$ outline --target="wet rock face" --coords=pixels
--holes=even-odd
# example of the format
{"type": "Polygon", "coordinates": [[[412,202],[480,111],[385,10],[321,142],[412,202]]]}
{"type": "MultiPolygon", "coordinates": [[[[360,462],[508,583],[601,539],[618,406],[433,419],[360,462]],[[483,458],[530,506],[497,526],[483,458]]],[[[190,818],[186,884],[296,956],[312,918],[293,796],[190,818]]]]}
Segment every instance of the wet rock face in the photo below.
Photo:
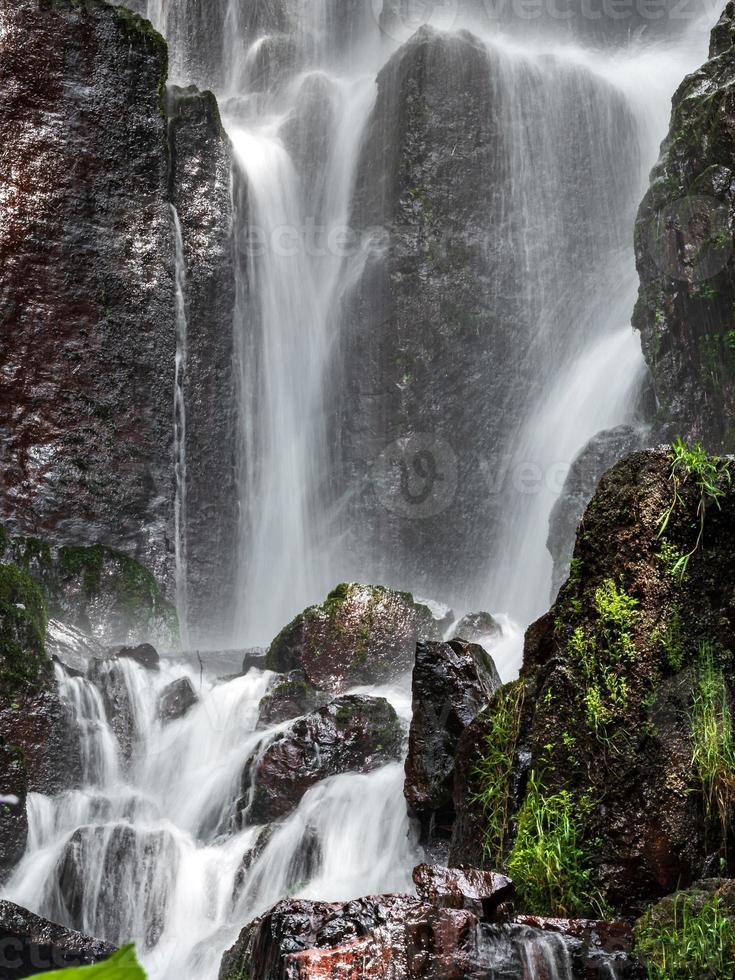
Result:
{"type": "Polygon", "coordinates": [[[246,765],[243,780],[243,803],[246,807],[245,816],[248,823],[266,823],[285,815],[294,809],[307,790],[326,777],[350,771],[365,773],[401,757],[402,731],[395,711],[385,699],[350,695],[335,699],[327,706],[297,721],[246,765]]]}
{"type": "Polygon", "coordinates": [[[298,616],[275,639],[269,648],[266,664],[268,669],[279,671],[302,669],[313,685],[333,693],[339,693],[350,686],[386,683],[412,668],[417,640],[440,638],[438,627],[427,608],[414,602],[411,596],[378,586],[346,584],[337,587],[320,606],[310,607],[298,616]]]}
{"type": "Polygon", "coordinates": [[[550,602],[554,601],[561,587],[568,577],[577,529],[587,507],[604,472],[617,462],[643,445],[646,435],[645,430],[630,426],[620,426],[600,433],[591,439],[572,464],[561,493],[550,514],[547,547],[554,561],[550,602]]]}
{"type": "Polygon", "coordinates": [[[730,1],[712,35],[710,59],[683,82],[674,98],[670,131],[653,174],[651,187],[641,206],[636,227],[636,256],[641,285],[633,323],[641,333],[644,353],[650,368],[659,404],[655,432],[660,442],[678,437],[702,439],[711,451],[735,448],[732,420],[735,403],[735,349],[732,342],[732,307],[735,300],[735,260],[729,216],[733,208],[735,161],[735,96],[732,89],[735,76],[735,7],[730,1]]]}
{"type": "MultiPolygon", "coordinates": [[[[715,689],[720,704],[733,702],[730,666],[735,562],[730,544],[735,528],[735,487],[726,476],[719,476],[720,506],[706,505],[703,537],[695,550],[701,494],[693,477],[679,469],[678,499],[662,537],[661,520],[674,502],[671,453],[661,450],[633,454],[607,472],[586,512],[574,553],[573,573],[550,613],[528,630],[526,642],[518,712],[500,714],[497,699],[476,724],[474,745],[462,745],[463,838],[452,849],[452,861],[468,860],[477,828],[489,829],[488,816],[473,800],[486,788],[472,760],[481,761],[489,747],[502,750],[499,764],[510,767],[499,799],[508,803],[507,840],[486,840],[490,854],[511,856],[515,832],[531,796],[531,775],[542,788],[541,799],[569,792],[578,814],[591,886],[616,910],[627,916],[666,894],[732,862],[728,821],[705,801],[706,779],[693,760],[702,738],[696,732],[705,691],[715,689]],[[491,747],[487,741],[504,717],[502,728],[514,734],[491,747]],[[683,580],[674,570],[678,558],[692,551],[683,580]]],[[[524,882],[513,874],[520,897],[524,882]]]]}
{"type": "Polygon", "coordinates": [[[314,711],[327,703],[329,696],[315,688],[308,680],[303,671],[291,671],[278,680],[265,696],[261,700],[259,708],[259,727],[266,727],[283,722],[314,711]]]}
{"type": "Polygon", "coordinates": [[[161,720],[165,723],[177,720],[183,717],[198,703],[199,699],[188,677],[183,677],[173,682],[161,692],[158,702],[158,713],[161,720]]]}
{"type": "Polygon", "coordinates": [[[403,45],[379,73],[376,104],[369,119],[357,171],[351,223],[367,246],[354,261],[355,286],[346,298],[347,316],[338,352],[339,409],[334,414],[338,499],[349,499],[344,533],[373,580],[409,583],[414,591],[464,604],[483,579],[496,532],[504,480],[504,462],[514,449],[512,433],[528,412],[528,393],[550,369],[548,346],[541,343],[542,299],[529,291],[523,267],[548,280],[553,291],[564,281],[554,325],[560,349],[571,339],[563,331],[575,322],[577,298],[588,294],[578,269],[599,266],[604,277],[612,243],[630,237],[624,220],[626,189],[598,153],[604,145],[611,155],[630,143],[635,124],[622,100],[585,71],[550,61],[534,68],[464,31],[445,33],[424,26],[403,45]],[[516,220],[519,173],[549,159],[549,145],[554,145],[554,170],[538,168],[530,184],[537,209],[530,228],[516,220]],[[562,255],[557,244],[572,225],[579,231],[572,253],[562,255]],[[614,222],[589,222],[603,200],[610,201],[614,222]],[[605,173],[582,188],[573,175],[605,173]],[[559,133],[578,132],[579,140],[559,140],[559,133]],[[456,583],[457,594],[446,594],[446,582],[456,583]]]}
{"type": "Polygon", "coordinates": [[[442,907],[469,910],[482,921],[494,921],[499,905],[512,900],[514,892],[511,879],[503,875],[470,867],[450,868],[435,865],[421,864],[414,869],[413,878],[419,897],[430,904],[442,907]]]}
{"type": "Polygon", "coordinates": [[[235,468],[236,448],[234,332],[231,328],[235,296],[234,250],[232,232],[231,145],[223,129],[216,100],[210,92],[177,88],[169,89],[167,101],[169,142],[171,159],[170,192],[180,223],[182,255],[185,267],[186,365],[183,373],[186,439],[186,494],[183,527],[186,543],[188,582],[188,616],[193,629],[191,642],[227,634],[232,606],[237,537],[234,531],[238,524],[235,468]]]}
{"type": "Polygon", "coordinates": [[[112,657],[94,660],[88,670],[88,677],[101,691],[107,719],[119,745],[122,759],[127,762],[131,760],[135,744],[139,734],[137,722],[127,681],[127,675],[123,663],[112,657]]]}
{"type": "Polygon", "coordinates": [[[81,769],[79,739],[70,708],[59,696],[52,663],[44,648],[47,621],[45,600],[40,588],[22,569],[10,564],[0,564],[0,777],[1,793],[17,797],[18,803],[8,804],[7,812],[3,812],[0,840],[0,876],[6,874],[24,850],[27,828],[25,800],[28,791],[52,794],[77,785],[81,769]]]}
{"type": "Polygon", "coordinates": [[[98,0],[79,5],[67,0],[46,4],[21,0],[1,6],[0,84],[5,94],[0,111],[0,127],[5,134],[0,154],[5,219],[0,234],[0,260],[4,268],[0,313],[5,340],[0,358],[4,382],[0,396],[4,474],[0,512],[15,533],[41,533],[50,541],[104,541],[140,556],[159,573],[170,570],[171,482],[171,421],[175,355],[173,229],[167,199],[166,125],[160,97],[166,74],[166,44],[147,24],[98,0]]]}
{"type": "Polygon", "coordinates": [[[116,944],[126,943],[131,935],[145,934],[145,949],[154,948],[165,927],[167,900],[175,882],[178,862],[178,849],[167,831],[139,830],[127,824],[82,826],[72,834],[53,872],[56,886],[51,891],[48,913],[59,920],[80,928],[84,924],[97,935],[105,935],[116,944]],[[99,869],[99,878],[90,880],[88,873],[89,866],[99,869]],[[120,903],[120,894],[127,895],[127,901],[120,903]]]}
{"type": "Polygon", "coordinates": [[[505,926],[480,925],[471,911],[437,907],[412,896],[389,895],[364,898],[342,904],[298,900],[284,901],[243,929],[237,942],[223,957],[218,980],[239,980],[244,974],[252,980],[276,980],[283,976],[299,980],[322,980],[346,976],[370,980],[466,980],[471,977],[502,977],[506,980],[524,980],[531,974],[538,980],[552,980],[563,975],[578,980],[602,979],[614,975],[624,980],[643,980],[645,974],[629,955],[631,937],[602,923],[558,921],[530,926],[522,923],[505,926]]]}
{"type": "Polygon", "coordinates": [[[189,449],[186,526],[193,619],[220,625],[229,597],[234,535],[232,375],[234,280],[231,238],[230,151],[213,97],[189,90],[165,98],[168,49],[147,21],[98,0],[21,1],[0,7],[3,103],[0,122],[8,135],[0,153],[0,186],[7,218],[0,233],[0,259],[4,270],[0,317],[7,339],[0,357],[5,427],[0,430],[5,475],[0,496],[0,515],[14,535],[41,535],[49,545],[100,543],[142,560],[169,592],[173,585],[174,498],[173,409],[177,335],[176,230],[171,203],[179,212],[186,279],[184,302],[188,321],[187,430],[189,449]]]}
{"type": "Polygon", "coordinates": [[[483,640],[498,638],[503,634],[500,626],[490,613],[483,612],[464,615],[452,629],[452,638],[469,643],[478,643],[483,640]]]}
{"type": "Polygon", "coordinates": [[[413,712],[409,735],[409,749],[405,764],[406,776],[404,790],[410,813],[419,820],[421,827],[421,843],[432,856],[445,856],[452,830],[455,813],[453,801],[453,785],[457,744],[462,732],[473,720],[500,686],[500,679],[492,660],[482,647],[453,640],[448,643],[418,643],[412,683],[413,712]]]}
{"type": "Polygon", "coordinates": [[[3,962],[0,968],[0,976],[5,980],[13,980],[70,967],[91,965],[108,957],[115,951],[114,946],[58,925],[32,913],[8,901],[1,901],[0,906],[0,946],[3,952],[3,962]]]}

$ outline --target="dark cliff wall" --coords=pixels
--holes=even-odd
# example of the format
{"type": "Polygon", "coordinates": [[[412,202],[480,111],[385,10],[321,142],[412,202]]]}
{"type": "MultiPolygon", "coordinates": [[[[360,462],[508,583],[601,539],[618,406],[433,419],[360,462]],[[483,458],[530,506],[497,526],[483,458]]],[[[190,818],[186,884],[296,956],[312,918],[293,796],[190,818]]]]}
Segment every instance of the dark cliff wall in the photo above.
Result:
{"type": "MultiPolygon", "coordinates": [[[[233,431],[230,420],[233,280],[230,240],[229,148],[213,98],[193,93],[175,100],[170,127],[166,110],[167,45],[145,20],[98,0],[0,0],[0,66],[0,197],[4,203],[0,230],[0,371],[0,441],[3,471],[0,515],[13,533],[40,535],[54,544],[103,542],[142,559],[172,592],[175,477],[173,462],[174,381],[176,348],[176,240],[171,202],[180,213],[187,273],[186,295],[191,341],[187,380],[188,433],[197,463],[189,471],[191,514],[189,560],[197,617],[205,608],[221,624],[221,608],[211,608],[205,584],[214,560],[226,572],[233,553],[213,554],[234,540],[233,431]]],[[[211,590],[221,596],[220,578],[211,590]]]]}
{"type": "Polygon", "coordinates": [[[621,97],[586,71],[560,59],[526,59],[486,44],[466,31],[453,34],[423,28],[400,49],[378,75],[378,91],[357,170],[352,225],[367,239],[371,229],[379,229],[364,265],[346,273],[358,282],[349,298],[338,355],[339,415],[334,416],[338,499],[348,501],[350,533],[369,577],[466,603],[484,577],[495,542],[502,497],[504,467],[517,444],[518,431],[549,380],[578,351],[580,329],[595,331],[589,300],[590,268],[609,277],[611,248],[626,238],[635,207],[622,178],[637,168],[633,121],[621,97]],[[446,596],[447,581],[459,586],[457,595],[446,596]],[[577,176],[581,171],[590,176],[580,187],[577,176]]]}
{"type": "Polygon", "coordinates": [[[735,449],[735,430],[731,421],[735,404],[735,265],[732,240],[732,216],[735,197],[735,27],[735,5],[730,2],[712,35],[710,58],[701,69],[686,79],[674,97],[670,132],[663,145],[661,158],[652,175],[652,185],[640,209],[636,229],[636,257],[642,285],[633,323],[641,333],[644,352],[652,373],[659,405],[656,427],[657,437],[668,440],[677,435],[703,440],[711,448],[735,449]]]}
{"type": "Polygon", "coordinates": [[[193,89],[172,89],[168,101],[171,165],[171,198],[180,220],[185,271],[185,306],[187,326],[186,365],[183,379],[186,429],[186,495],[185,528],[188,574],[188,616],[196,642],[227,632],[235,576],[237,511],[235,442],[234,341],[232,315],[235,297],[231,180],[231,145],[224,131],[214,95],[193,89]]]}
{"type": "Polygon", "coordinates": [[[46,535],[51,540],[89,542],[100,539],[144,558],[159,574],[168,571],[172,497],[171,426],[175,341],[172,225],[167,200],[166,126],[161,98],[166,75],[166,46],[150,27],[97,1],[83,3],[5,0],[2,6],[0,158],[4,219],[0,227],[0,322],[2,326],[0,413],[3,472],[0,513],[12,532],[46,535]]]}

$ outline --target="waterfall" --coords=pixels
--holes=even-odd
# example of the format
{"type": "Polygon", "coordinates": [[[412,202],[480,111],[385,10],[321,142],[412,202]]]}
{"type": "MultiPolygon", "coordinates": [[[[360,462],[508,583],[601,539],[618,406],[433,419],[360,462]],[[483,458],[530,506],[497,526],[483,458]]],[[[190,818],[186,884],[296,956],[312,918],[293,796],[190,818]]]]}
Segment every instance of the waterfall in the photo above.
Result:
{"type": "Polygon", "coordinates": [[[175,480],[174,525],[176,607],[179,621],[181,644],[185,649],[188,645],[188,553],[186,529],[187,525],[186,409],[185,392],[186,381],[188,328],[186,308],[186,271],[182,231],[177,208],[171,205],[175,237],[176,352],[175,359],[174,426],[174,456],[175,480]]]}
{"type": "MultiPolygon", "coordinates": [[[[406,272],[409,260],[431,232],[373,217],[365,197],[380,211],[397,176],[370,165],[390,158],[397,140],[377,115],[379,74],[384,87],[403,78],[400,53],[420,24],[399,0],[382,4],[314,0],[246,5],[236,0],[149,0],[148,12],[171,44],[172,79],[214,87],[232,145],[238,281],[233,325],[238,339],[241,527],[237,644],[265,644],[297,612],[342,580],[377,579],[452,603],[459,614],[475,606],[500,610],[505,635],[497,650],[505,681],[517,672],[524,626],[547,605],[551,564],[544,548],[549,515],[571,461],[595,432],[633,418],[642,371],[640,345],[629,325],[637,285],[632,252],[632,217],[668,122],[668,100],[682,76],[703,58],[708,22],[695,22],[671,36],[590,40],[553,25],[481,18],[478,3],[443,3],[427,34],[458,72],[466,50],[483,66],[482,90],[492,93],[494,182],[470,188],[470,196],[489,205],[461,247],[476,246],[466,284],[488,329],[456,377],[457,346],[434,355],[442,334],[411,322],[413,297],[431,284],[406,272]],[[382,506],[374,475],[381,458],[417,435],[447,446],[458,498],[439,513],[408,514],[382,506]],[[426,356],[423,390],[414,396],[402,359],[413,354],[380,315],[370,277],[394,248],[399,253],[384,275],[386,303],[409,281],[403,320],[426,356]],[[459,422],[444,438],[438,423],[450,402],[459,422]],[[384,405],[409,406],[397,433],[384,405]],[[349,339],[364,356],[344,365],[349,339]]],[[[152,980],[215,979],[221,954],[246,922],[286,895],[334,900],[411,888],[411,868],[421,859],[410,835],[399,764],[331,777],[312,787],[277,827],[241,827],[239,806],[244,764],[284,727],[257,728],[258,704],[274,678],[260,669],[225,681],[182,661],[164,659],[157,673],[121,658],[78,678],[58,668],[59,692],[72,706],[81,738],[82,784],[54,798],[30,794],[28,850],[2,894],[36,912],[114,942],[135,940],[152,980]],[[164,724],[158,713],[158,698],[170,683],[187,678],[200,699],[184,717],[164,724]]],[[[174,210],[176,255],[175,526],[177,603],[186,644],[187,605],[186,486],[186,272],[181,227],[174,210]]],[[[548,975],[567,980],[570,967],[560,940],[514,939],[531,979],[539,956],[548,975]]],[[[431,165],[451,174],[456,146],[422,146],[431,165]]],[[[411,701],[405,684],[387,695],[406,724],[411,701]]],[[[410,215],[419,212],[421,187],[395,194],[410,215]]],[[[424,443],[403,474],[421,477],[428,457],[424,443]]]]}
{"type": "MultiPolygon", "coordinates": [[[[133,716],[136,735],[131,758],[126,761],[112,727],[109,693],[120,694],[113,670],[95,672],[96,683],[56,667],[61,696],[71,701],[83,740],[83,785],[53,798],[31,793],[28,804],[29,840],[26,854],[4,889],[3,896],[59,922],[116,943],[135,941],[152,980],[179,980],[183,975],[215,980],[221,955],[245,923],[287,894],[341,900],[373,892],[409,890],[411,869],[420,857],[411,843],[403,793],[403,765],[392,763],[364,776],[352,773],[335,776],[316,785],[258,849],[263,826],[238,827],[233,819],[245,760],[285,726],[257,729],[259,701],[272,683],[272,674],[254,669],[230,681],[220,681],[183,662],[163,660],[159,672],[151,672],[128,658],[113,662],[123,672],[126,708],[133,716]],[[188,677],[201,698],[185,717],[164,724],[157,712],[158,698],[171,682],[188,677]]],[[[410,702],[404,681],[403,687],[374,689],[376,695],[392,697],[405,723],[410,702]]]]}

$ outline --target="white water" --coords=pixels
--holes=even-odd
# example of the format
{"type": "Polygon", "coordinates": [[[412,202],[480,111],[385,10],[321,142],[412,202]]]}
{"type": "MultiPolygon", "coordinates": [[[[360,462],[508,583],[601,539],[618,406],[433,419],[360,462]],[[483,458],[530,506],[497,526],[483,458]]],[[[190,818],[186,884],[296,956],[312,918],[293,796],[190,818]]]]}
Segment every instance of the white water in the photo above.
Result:
{"type": "MultiPolygon", "coordinates": [[[[249,756],[280,727],[255,731],[259,703],[273,676],[256,670],[228,682],[202,681],[200,702],[182,719],[163,725],[155,713],[159,693],[174,679],[187,676],[199,690],[199,673],[183,664],[163,661],[160,673],[152,673],[130,660],[120,660],[114,669],[122,670],[138,733],[130,766],[126,766],[105,716],[102,692],[85,678],[71,677],[58,667],[61,694],[73,703],[83,738],[85,785],[52,800],[32,793],[29,799],[29,851],[4,890],[5,897],[60,922],[116,943],[135,941],[153,980],[209,979],[217,976],[221,955],[246,922],[286,895],[342,900],[370,892],[403,891],[411,888],[410,870],[420,858],[411,843],[403,795],[403,765],[390,764],[367,775],[347,774],[326,779],[307,793],[296,810],[284,820],[235,888],[243,858],[259,837],[262,827],[236,828],[232,821],[244,765],[249,756]],[[305,844],[317,855],[305,864],[305,844]]],[[[410,709],[405,682],[403,687],[377,689],[374,693],[391,697],[405,722],[410,709]]]]}
{"type": "Polygon", "coordinates": [[[176,607],[179,621],[181,645],[186,650],[189,644],[188,573],[187,516],[186,405],[186,383],[188,328],[186,305],[186,271],[182,231],[178,211],[173,204],[171,208],[175,234],[176,355],[175,361],[174,410],[174,456],[175,480],[174,525],[175,573],[176,607]]]}
{"type": "MultiPolygon", "coordinates": [[[[398,764],[367,775],[341,775],[315,786],[274,834],[235,889],[242,858],[256,843],[260,828],[237,829],[232,820],[243,765],[266,733],[254,731],[257,706],[270,678],[258,671],[219,685],[184,665],[165,663],[157,676],[128,661],[121,664],[139,736],[127,769],[106,718],[100,691],[84,679],[62,677],[62,691],[75,706],[82,734],[85,787],[54,799],[31,796],[29,850],[4,892],[22,905],[113,941],[136,940],[153,980],[214,979],[222,953],[246,921],[286,894],[338,900],[371,892],[406,890],[418,856],[411,844],[398,764]],[[158,695],[168,681],[188,675],[202,699],[186,718],[163,727],[154,712],[158,695]],[[75,833],[73,859],[62,860],[75,833]]],[[[282,32],[247,31],[243,4],[228,0],[221,36],[202,38],[223,52],[216,78],[226,125],[232,138],[238,174],[248,180],[248,211],[240,210],[239,242],[258,237],[241,271],[235,325],[240,338],[243,520],[240,639],[267,642],[291,616],[335,584],[335,568],[357,580],[364,578],[361,554],[345,552],[322,502],[330,454],[325,425],[330,352],[341,328],[340,301],[349,275],[360,276],[360,257],[346,269],[336,247],[320,247],[348,223],[356,162],[375,93],[375,76],[397,44],[380,36],[374,18],[361,21],[355,45],[335,45],[325,3],[303,4],[295,41],[305,60],[285,57],[282,32]],[[266,92],[256,82],[265,52],[279,49],[266,92]]],[[[513,154],[515,184],[505,209],[521,212],[528,235],[519,263],[528,308],[538,310],[538,341],[548,365],[527,395],[508,472],[529,464],[541,478],[534,493],[520,494],[511,482],[503,487],[504,515],[498,540],[487,541],[492,564],[472,602],[505,610],[523,625],[547,605],[550,568],[545,549],[547,519],[567,468],[591,434],[628,419],[641,365],[639,344],[628,327],[636,288],[630,241],[612,241],[580,295],[565,295],[536,234],[548,224],[571,255],[590,227],[566,227],[554,207],[554,181],[544,184],[545,200],[535,200],[533,175],[556,161],[552,127],[522,99],[522,85],[510,101],[509,125],[519,127],[513,154]],[[529,128],[542,122],[541,139],[529,128]]],[[[636,122],[640,168],[630,176],[629,199],[640,197],[667,123],[669,98],[683,75],[702,60],[709,21],[673,43],[641,43],[619,51],[599,50],[474,25],[503,63],[508,91],[532,75],[552,82],[549,52],[564,66],[580,66],[624,96],[636,122]]],[[[185,608],[185,415],[181,382],[186,370],[185,277],[177,240],[177,573],[179,606],[185,608]]],[[[172,43],[175,80],[187,81],[192,37],[184,31],[195,7],[182,0],[154,0],[149,11],[172,43]]],[[[519,668],[522,630],[506,619],[503,643],[494,651],[505,680],[519,668]]],[[[406,690],[391,697],[406,717],[406,690]]],[[[447,583],[447,592],[461,594],[466,583],[447,583]]],[[[616,159],[597,161],[615,172],[616,159]]],[[[559,92],[548,90],[548,111],[559,92]]]]}

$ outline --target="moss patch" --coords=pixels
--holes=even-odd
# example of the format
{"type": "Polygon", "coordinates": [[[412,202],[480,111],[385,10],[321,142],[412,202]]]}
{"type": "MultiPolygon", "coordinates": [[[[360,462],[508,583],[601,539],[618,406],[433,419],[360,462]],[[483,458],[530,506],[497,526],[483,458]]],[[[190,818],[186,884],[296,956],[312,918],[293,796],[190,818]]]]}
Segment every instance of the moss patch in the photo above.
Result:
{"type": "Polygon", "coordinates": [[[4,699],[13,699],[40,688],[44,679],[49,675],[51,664],[45,653],[45,637],[47,625],[47,612],[43,593],[37,584],[22,570],[12,565],[0,564],[0,655],[2,664],[0,676],[0,685],[4,699]]]}

